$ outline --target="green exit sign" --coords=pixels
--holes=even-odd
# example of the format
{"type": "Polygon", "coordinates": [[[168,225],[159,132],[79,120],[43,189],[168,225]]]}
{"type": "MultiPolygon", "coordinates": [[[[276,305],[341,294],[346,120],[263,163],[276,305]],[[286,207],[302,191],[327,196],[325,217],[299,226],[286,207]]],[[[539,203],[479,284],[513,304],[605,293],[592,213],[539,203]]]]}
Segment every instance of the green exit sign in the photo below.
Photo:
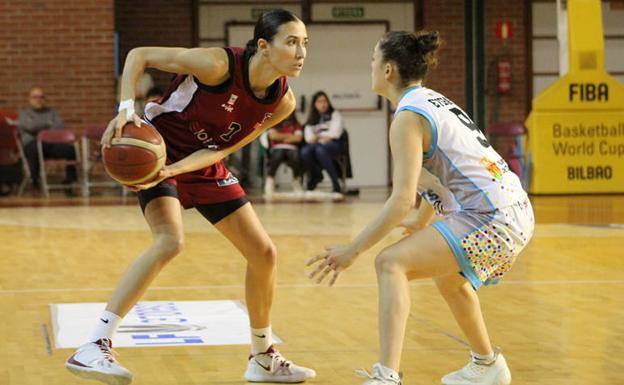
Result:
{"type": "Polygon", "coordinates": [[[332,17],[337,18],[363,18],[365,13],[364,11],[364,7],[359,6],[357,7],[332,7],[332,17]]]}

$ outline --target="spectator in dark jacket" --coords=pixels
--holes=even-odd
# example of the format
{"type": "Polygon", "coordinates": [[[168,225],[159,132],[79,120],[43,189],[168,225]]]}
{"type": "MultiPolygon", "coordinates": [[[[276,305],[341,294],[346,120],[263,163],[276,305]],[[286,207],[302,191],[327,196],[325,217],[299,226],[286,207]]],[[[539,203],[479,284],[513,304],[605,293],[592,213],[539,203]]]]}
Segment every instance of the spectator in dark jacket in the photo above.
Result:
{"type": "MultiPolygon", "coordinates": [[[[39,87],[35,87],[30,90],[29,99],[29,107],[22,109],[19,113],[18,124],[21,134],[25,155],[28,161],[31,173],[33,184],[38,187],[39,185],[39,171],[40,167],[39,163],[36,140],[38,133],[43,130],[50,129],[59,129],[64,128],[64,121],[54,109],[47,107],[43,89],[39,87]]],[[[76,154],[73,145],[65,144],[46,144],[42,145],[45,158],[76,159],[76,154]]],[[[63,183],[69,184],[77,181],[77,171],[75,166],[67,166],[65,179],[63,183]]]]}

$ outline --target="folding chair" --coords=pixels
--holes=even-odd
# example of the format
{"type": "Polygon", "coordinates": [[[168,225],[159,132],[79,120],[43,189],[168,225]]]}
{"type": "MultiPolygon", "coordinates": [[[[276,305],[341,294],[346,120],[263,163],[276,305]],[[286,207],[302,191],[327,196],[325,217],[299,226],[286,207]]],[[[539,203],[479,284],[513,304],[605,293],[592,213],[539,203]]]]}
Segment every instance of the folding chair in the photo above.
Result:
{"type": "Polygon", "coordinates": [[[102,158],[100,141],[106,129],[106,126],[93,126],[85,129],[82,134],[81,138],[82,158],[82,166],[83,196],[90,196],[90,187],[121,187],[122,195],[127,195],[127,189],[106,175],[107,180],[92,181],[92,174],[95,166],[102,163],[102,158]]]}
{"type": "MultiPolygon", "coordinates": [[[[45,197],[49,197],[49,189],[67,189],[70,185],[58,183],[54,184],[49,184],[47,180],[47,167],[58,167],[72,165],[78,169],[80,162],[80,154],[76,137],[73,131],[66,129],[47,129],[39,132],[37,136],[37,146],[40,169],[41,186],[45,197]],[[62,144],[73,145],[76,157],[74,160],[54,158],[46,159],[44,158],[43,144],[62,144]]],[[[79,185],[77,181],[70,186],[79,185]]]]}
{"type": "Polygon", "coordinates": [[[0,111],[0,166],[19,166],[15,169],[19,170],[21,175],[17,192],[18,196],[22,195],[25,188],[31,178],[30,171],[26,158],[23,151],[16,120],[17,116],[6,115],[0,111]]]}

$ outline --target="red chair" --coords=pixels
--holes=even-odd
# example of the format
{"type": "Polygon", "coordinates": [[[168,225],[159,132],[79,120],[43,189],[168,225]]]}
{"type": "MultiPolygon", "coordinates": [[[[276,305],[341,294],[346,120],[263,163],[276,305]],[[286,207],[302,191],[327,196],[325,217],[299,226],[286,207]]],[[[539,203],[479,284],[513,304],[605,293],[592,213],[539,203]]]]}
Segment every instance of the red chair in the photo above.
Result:
{"type": "MultiPolygon", "coordinates": [[[[44,196],[49,197],[49,189],[65,189],[69,187],[68,185],[59,183],[55,184],[49,184],[47,180],[47,168],[72,165],[78,168],[80,162],[78,142],[73,131],[66,129],[47,129],[39,132],[37,136],[37,147],[40,166],[40,173],[41,185],[44,196]],[[45,159],[43,148],[43,144],[63,144],[72,145],[74,148],[76,159],[72,160],[68,159],[59,159],[55,158],[45,159]]],[[[72,185],[77,185],[80,183],[76,182],[72,185]]]]}
{"type": "Polygon", "coordinates": [[[0,111],[0,166],[15,166],[21,162],[21,178],[17,192],[21,197],[26,186],[31,179],[30,171],[27,160],[24,154],[19,134],[17,123],[17,114],[13,112],[0,111]]]}
{"type": "Polygon", "coordinates": [[[106,175],[108,180],[100,181],[102,180],[92,181],[92,176],[95,166],[102,163],[102,158],[100,142],[103,135],[106,129],[106,126],[94,126],[86,128],[83,132],[81,138],[82,158],[83,197],[90,196],[90,187],[122,187],[122,195],[126,195],[127,191],[124,187],[106,175]]]}

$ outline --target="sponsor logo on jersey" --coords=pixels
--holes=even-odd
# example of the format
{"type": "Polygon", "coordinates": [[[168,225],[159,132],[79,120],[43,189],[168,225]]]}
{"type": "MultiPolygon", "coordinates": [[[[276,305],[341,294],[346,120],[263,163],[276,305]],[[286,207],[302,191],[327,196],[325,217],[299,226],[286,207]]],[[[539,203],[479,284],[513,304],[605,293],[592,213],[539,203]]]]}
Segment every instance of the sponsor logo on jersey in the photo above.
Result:
{"type": "Polygon", "coordinates": [[[496,163],[485,157],[484,157],[480,159],[480,164],[484,166],[489,173],[496,179],[499,180],[502,178],[503,172],[496,163]]]}
{"type": "Polygon", "coordinates": [[[421,194],[423,198],[431,204],[437,214],[441,214],[444,213],[444,208],[441,197],[433,190],[432,189],[428,189],[421,194]]]}
{"type": "Polygon", "coordinates": [[[268,113],[265,113],[263,118],[261,122],[259,123],[262,124],[274,114],[270,113],[266,112],[268,113]]]}
{"type": "Polygon", "coordinates": [[[227,178],[218,180],[216,182],[219,187],[224,187],[232,185],[239,183],[238,179],[230,173],[229,172],[227,178]]]}
{"type": "Polygon", "coordinates": [[[228,112],[232,112],[234,109],[234,105],[238,98],[238,95],[232,94],[231,95],[227,103],[222,104],[221,107],[222,107],[228,112]]]}
{"type": "Polygon", "coordinates": [[[204,129],[198,121],[194,121],[189,124],[189,129],[193,134],[197,140],[203,144],[204,146],[208,147],[213,144],[213,140],[208,133],[205,128],[204,129]]]}

